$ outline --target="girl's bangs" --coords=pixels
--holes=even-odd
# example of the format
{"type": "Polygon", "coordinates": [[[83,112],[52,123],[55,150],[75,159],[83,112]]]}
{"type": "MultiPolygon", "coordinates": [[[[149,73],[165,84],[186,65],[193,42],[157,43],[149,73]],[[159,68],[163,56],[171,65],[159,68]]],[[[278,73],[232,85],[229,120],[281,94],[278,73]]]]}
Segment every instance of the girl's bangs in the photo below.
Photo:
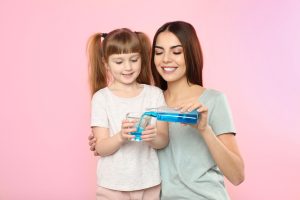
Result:
{"type": "Polygon", "coordinates": [[[141,47],[138,39],[133,37],[129,35],[125,35],[128,37],[117,37],[113,40],[107,45],[106,50],[107,56],[114,54],[121,54],[136,53],[140,53],[141,51],[141,47]]]}

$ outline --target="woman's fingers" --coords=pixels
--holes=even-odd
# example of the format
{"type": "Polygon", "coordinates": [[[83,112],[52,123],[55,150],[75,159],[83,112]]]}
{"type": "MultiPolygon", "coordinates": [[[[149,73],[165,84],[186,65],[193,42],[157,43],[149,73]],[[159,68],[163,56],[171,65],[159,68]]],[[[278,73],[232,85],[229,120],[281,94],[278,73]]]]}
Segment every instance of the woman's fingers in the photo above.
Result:
{"type": "Polygon", "coordinates": [[[88,140],[92,140],[94,137],[92,132],[88,137],[88,140]]]}
{"type": "Polygon", "coordinates": [[[196,110],[201,113],[202,112],[207,112],[208,110],[208,108],[206,106],[202,105],[196,110]]]}
{"type": "Polygon", "coordinates": [[[202,103],[198,102],[192,102],[194,103],[180,104],[182,105],[175,107],[181,112],[190,112],[194,110],[198,110],[202,108],[204,105],[202,103]]]}

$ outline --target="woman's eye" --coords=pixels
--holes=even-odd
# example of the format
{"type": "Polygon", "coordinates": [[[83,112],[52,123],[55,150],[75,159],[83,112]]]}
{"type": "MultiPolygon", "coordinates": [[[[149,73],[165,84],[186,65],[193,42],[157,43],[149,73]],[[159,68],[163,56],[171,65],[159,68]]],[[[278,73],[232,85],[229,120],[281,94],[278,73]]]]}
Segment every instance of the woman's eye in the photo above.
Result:
{"type": "Polygon", "coordinates": [[[182,53],[183,52],[173,52],[173,54],[178,55],[182,53]]]}
{"type": "Polygon", "coordinates": [[[135,60],[131,60],[131,62],[137,62],[139,60],[137,59],[133,59],[135,60]]]}
{"type": "Polygon", "coordinates": [[[163,53],[161,52],[155,52],[155,55],[161,55],[163,53]]]}

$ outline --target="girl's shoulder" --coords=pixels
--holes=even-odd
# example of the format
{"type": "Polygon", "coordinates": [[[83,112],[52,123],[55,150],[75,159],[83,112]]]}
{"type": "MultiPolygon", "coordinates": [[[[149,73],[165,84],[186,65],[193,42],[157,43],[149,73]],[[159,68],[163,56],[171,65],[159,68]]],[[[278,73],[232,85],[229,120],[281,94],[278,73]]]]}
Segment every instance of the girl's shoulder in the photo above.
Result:
{"type": "Polygon", "coordinates": [[[155,86],[151,85],[148,85],[144,84],[144,87],[147,92],[158,93],[162,93],[163,91],[159,88],[155,86]]]}
{"type": "Polygon", "coordinates": [[[108,91],[108,87],[104,87],[106,88],[103,88],[97,91],[93,94],[92,99],[96,99],[105,97],[106,96],[108,91]]]}

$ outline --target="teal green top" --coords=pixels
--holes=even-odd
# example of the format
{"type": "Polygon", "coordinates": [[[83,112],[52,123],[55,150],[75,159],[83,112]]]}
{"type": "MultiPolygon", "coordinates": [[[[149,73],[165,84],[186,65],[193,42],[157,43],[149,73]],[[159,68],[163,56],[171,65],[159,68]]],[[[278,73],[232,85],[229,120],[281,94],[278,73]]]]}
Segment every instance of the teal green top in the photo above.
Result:
{"type": "MultiPolygon", "coordinates": [[[[169,123],[169,133],[170,141],[167,147],[158,151],[162,180],[162,185],[161,200],[228,200],[230,199],[225,188],[223,175],[220,171],[213,159],[202,137],[196,129],[189,126],[183,126],[177,123],[169,123]]],[[[224,94],[215,90],[210,89],[206,89],[203,94],[199,97],[199,101],[208,107],[208,122],[216,135],[230,132],[235,134],[235,130],[229,106],[224,94]]]]}

